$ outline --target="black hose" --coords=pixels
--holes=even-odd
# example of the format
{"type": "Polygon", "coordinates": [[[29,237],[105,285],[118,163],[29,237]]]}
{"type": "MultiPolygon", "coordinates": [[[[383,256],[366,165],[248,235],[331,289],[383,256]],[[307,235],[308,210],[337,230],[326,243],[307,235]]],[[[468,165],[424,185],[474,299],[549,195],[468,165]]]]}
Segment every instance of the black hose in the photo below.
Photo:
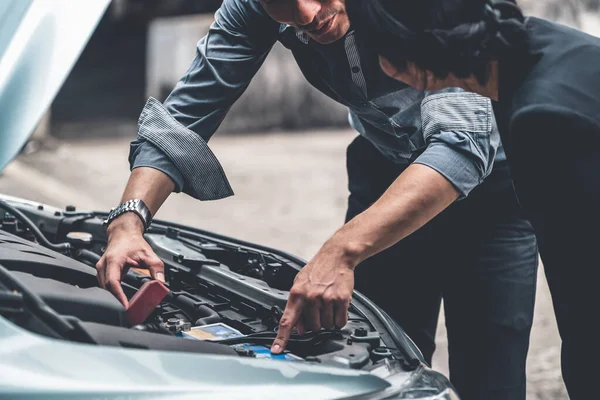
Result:
{"type": "Polygon", "coordinates": [[[207,315],[200,318],[195,322],[195,326],[201,326],[222,321],[220,316],[215,310],[205,305],[201,305],[203,306],[198,307],[198,311],[207,315]]]}
{"type": "Polygon", "coordinates": [[[2,208],[6,211],[12,214],[26,224],[33,234],[38,242],[43,246],[58,252],[63,252],[67,250],[71,247],[69,243],[54,244],[50,242],[33,222],[24,214],[18,209],[9,204],[5,200],[0,199],[0,208],[2,208]]]}
{"type": "Polygon", "coordinates": [[[92,263],[94,267],[100,261],[101,257],[97,254],[89,250],[85,249],[81,249],[77,250],[76,255],[80,260],[86,261],[92,263]]]}

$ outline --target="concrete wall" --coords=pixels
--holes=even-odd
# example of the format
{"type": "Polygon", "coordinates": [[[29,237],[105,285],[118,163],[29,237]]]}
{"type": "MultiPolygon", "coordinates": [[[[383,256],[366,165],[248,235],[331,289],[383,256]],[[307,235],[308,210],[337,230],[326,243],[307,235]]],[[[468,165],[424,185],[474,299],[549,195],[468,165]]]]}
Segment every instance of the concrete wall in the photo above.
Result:
{"type": "MultiPolygon", "coordinates": [[[[347,126],[347,109],[323,95],[307,83],[296,64],[290,52],[278,43],[272,51],[246,91],[234,105],[220,128],[219,132],[240,132],[263,131],[283,129],[304,129],[324,127],[347,126]]],[[[147,62],[147,95],[163,100],[187,69],[195,54],[197,42],[204,36],[213,20],[212,14],[191,16],[163,18],[152,21],[148,31],[147,62]]]]}
{"type": "Polygon", "coordinates": [[[593,35],[600,36],[600,0],[519,0],[518,3],[522,8],[526,14],[540,17],[560,23],[583,31],[593,35]]]}
{"type": "MultiPolygon", "coordinates": [[[[115,20],[107,13],[98,26],[55,99],[52,106],[52,135],[63,138],[70,137],[96,137],[92,128],[97,125],[100,131],[104,131],[103,126],[129,122],[135,124],[145,101],[146,48],[148,23],[145,19],[115,20]],[[74,125],[80,125],[77,129],[74,125]]],[[[106,137],[121,136],[112,130],[101,134],[106,137]]],[[[135,134],[135,125],[129,134],[135,134]]]]}

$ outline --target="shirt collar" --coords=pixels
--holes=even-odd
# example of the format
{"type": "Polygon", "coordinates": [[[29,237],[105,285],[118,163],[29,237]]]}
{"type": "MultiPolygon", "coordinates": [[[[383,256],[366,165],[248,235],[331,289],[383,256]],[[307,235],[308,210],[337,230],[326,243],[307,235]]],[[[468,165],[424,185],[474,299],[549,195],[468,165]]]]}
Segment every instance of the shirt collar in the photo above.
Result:
{"type": "Polygon", "coordinates": [[[309,43],[310,39],[310,37],[306,33],[301,30],[294,27],[288,24],[281,24],[280,27],[279,32],[282,33],[287,30],[292,28],[295,32],[296,36],[302,43],[307,44],[309,43]]]}

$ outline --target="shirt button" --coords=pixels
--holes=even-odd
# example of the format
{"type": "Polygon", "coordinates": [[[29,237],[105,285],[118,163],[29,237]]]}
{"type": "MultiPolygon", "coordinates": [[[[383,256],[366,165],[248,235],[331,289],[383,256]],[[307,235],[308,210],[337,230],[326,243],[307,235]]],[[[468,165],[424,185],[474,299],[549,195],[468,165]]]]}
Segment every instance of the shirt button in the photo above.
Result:
{"type": "Polygon", "coordinates": [[[351,71],[354,73],[358,73],[360,72],[360,68],[357,66],[355,66],[351,68],[351,71]]]}

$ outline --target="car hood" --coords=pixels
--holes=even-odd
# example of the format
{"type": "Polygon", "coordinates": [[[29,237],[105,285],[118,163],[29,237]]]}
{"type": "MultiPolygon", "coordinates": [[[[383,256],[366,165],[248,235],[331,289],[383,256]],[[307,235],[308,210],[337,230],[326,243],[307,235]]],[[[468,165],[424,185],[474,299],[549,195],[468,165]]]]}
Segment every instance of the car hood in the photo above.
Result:
{"type": "Polygon", "coordinates": [[[339,399],[383,391],[390,386],[388,382],[371,374],[359,371],[295,363],[240,358],[130,349],[120,349],[72,343],[38,336],[21,329],[0,317],[0,392],[11,396],[15,399],[56,398],[118,398],[125,395],[129,399],[192,399],[216,396],[221,399],[236,399],[259,398],[266,400],[286,398],[339,399]]]}
{"type": "Polygon", "coordinates": [[[0,121],[0,172],[15,157],[31,135],[43,115],[50,105],[76,61],[111,0],[52,0],[20,0],[0,2],[0,107],[2,114],[0,121]]]}

